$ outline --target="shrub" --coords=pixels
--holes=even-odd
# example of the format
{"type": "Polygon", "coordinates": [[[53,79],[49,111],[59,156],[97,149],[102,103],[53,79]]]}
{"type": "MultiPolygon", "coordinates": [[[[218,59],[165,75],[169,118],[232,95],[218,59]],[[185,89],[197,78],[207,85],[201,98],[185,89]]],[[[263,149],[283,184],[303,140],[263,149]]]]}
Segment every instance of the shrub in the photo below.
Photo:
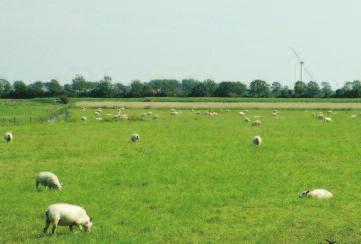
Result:
{"type": "Polygon", "coordinates": [[[69,102],[69,97],[67,95],[63,95],[59,97],[60,103],[64,104],[68,104],[69,102]]]}

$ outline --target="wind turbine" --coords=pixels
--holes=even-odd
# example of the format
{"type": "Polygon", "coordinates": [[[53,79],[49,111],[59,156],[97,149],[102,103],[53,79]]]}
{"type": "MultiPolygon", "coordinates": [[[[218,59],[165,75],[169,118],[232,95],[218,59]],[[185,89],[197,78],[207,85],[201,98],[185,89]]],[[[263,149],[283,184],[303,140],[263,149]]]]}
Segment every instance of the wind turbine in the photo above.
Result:
{"type": "Polygon", "coordinates": [[[298,60],[300,65],[299,67],[300,67],[299,73],[300,75],[300,79],[298,80],[303,81],[303,71],[307,72],[306,73],[313,82],[314,80],[314,79],[312,75],[304,65],[304,63],[303,58],[302,60],[300,56],[297,52],[293,47],[290,47],[290,48],[298,60]]]}

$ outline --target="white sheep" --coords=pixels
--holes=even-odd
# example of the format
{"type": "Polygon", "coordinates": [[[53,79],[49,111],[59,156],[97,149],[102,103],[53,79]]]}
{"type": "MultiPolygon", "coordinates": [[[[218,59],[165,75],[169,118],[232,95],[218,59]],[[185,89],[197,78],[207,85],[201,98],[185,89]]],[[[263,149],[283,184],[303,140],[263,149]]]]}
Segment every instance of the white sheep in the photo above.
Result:
{"type": "Polygon", "coordinates": [[[354,113],[352,116],[351,114],[351,119],[356,119],[357,117],[356,113],[355,115],[354,113]]]}
{"type": "Polygon", "coordinates": [[[92,225],[92,219],[86,212],[82,207],[75,205],[63,203],[56,203],[58,204],[53,204],[48,207],[45,213],[45,222],[44,233],[46,233],[51,223],[53,227],[52,232],[54,235],[58,226],[69,226],[70,231],[73,231],[73,227],[76,226],[80,229],[86,232],[90,232],[92,225]]]}
{"type": "Polygon", "coordinates": [[[262,144],[262,138],[259,136],[254,136],[253,139],[253,144],[257,145],[258,146],[262,144]]]}
{"type": "Polygon", "coordinates": [[[87,121],[87,117],[86,116],[82,116],[81,119],[83,121],[87,121]]]}
{"type": "Polygon", "coordinates": [[[244,122],[250,122],[250,118],[248,117],[244,117],[244,122]]]}
{"type": "Polygon", "coordinates": [[[332,118],[328,117],[325,117],[324,120],[326,122],[332,122],[333,121],[332,118]]]}
{"type": "Polygon", "coordinates": [[[315,198],[324,199],[328,199],[333,197],[333,194],[330,192],[324,189],[316,189],[314,190],[308,190],[304,191],[300,194],[300,198],[310,197],[315,198]]]}
{"type": "Polygon", "coordinates": [[[10,143],[11,142],[13,141],[13,134],[10,132],[6,132],[4,135],[4,139],[5,141],[10,143]]]}
{"type": "Polygon", "coordinates": [[[131,140],[133,142],[139,142],[140,141],[140,137],[138,133],[134,133],[133,135],[132,133],[131,140]]]}
{"type": "Polygon", "coordinates": [[[101,117],[96,117],[95,119],[98,121],[102,121],[104,119],[101,117]]]}
{"type": "Polygon", "coordinates": [[[95,115],[98,116],[102,113],[99,112],[98,111],[94,112],[95,115]]]}
{"type": "Polygon", "coordinates": [[[154,114],[150,111],[146,113],[146,115],[150,115],[154,114]]]}
{"type": "Polygon", "coordinates": [[[239,112],[239,115],[244,116],[245,114],[245,112],[241,112],[243,111],[239,112]]]}
{"type": "Polygon", "coordinates": [[[62,182],[61,184],[58,178],[54,173],[48,172],[40,172],[36,177],[36,189],[38,190],[40,186],[40,185],[44,186],[48,189],[54,189],[61,190],[62,188],[62,182]]]}
{"type": "Polygon", "coordinates": [[[179,112],[177,111],[171,111],[171,113],[170,114],[174,116],[179,115],[179,112]]]}
{"type": "Polygon", "coordinates": [[[256,120],[252,123],[252,127],[257,127],[261,125],[261,121],[260,120],[256,120]]]}

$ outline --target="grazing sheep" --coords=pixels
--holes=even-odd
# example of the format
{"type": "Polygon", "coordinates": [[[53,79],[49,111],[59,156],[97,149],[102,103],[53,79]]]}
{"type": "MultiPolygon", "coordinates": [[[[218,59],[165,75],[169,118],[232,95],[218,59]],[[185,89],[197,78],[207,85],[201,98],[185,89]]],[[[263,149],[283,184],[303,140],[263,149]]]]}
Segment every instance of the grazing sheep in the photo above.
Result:
{"type": "Polygon", "coordinates": [[[333,196],[334,195],[330,192],[324,189],[316,189],[314,190],[308,190],[304,191],[300,194],[300,198],[310,197],[314,198],[325,199],[332,198],[333,196]]]}
{"type": "Polygon", "coordinates": [[[356,119],[357,117],[356,113],[355,115],[354,113],[352,116],[351,114],[351,119],[356,119]]]}
{"type": "Polygon", "coordinates": [[[6,132],[4,135],[4,139],[5,141],[10,143],[11,142],[13,141],[13,134],[10,132],[6,132]]]}
{"type": "Polygon", "coordinates": [[[83,121],[87,121],[87,117],[86,116],[82,116],[81,119],[83,121]]]}
{"type": "Polygon", "coordinates": [[[256,120],[252,123],[252,127],[257,127],[261,125],[261,121],[260,120],[256,120]]]}
{"type": "Polygon", "coordinates": [[[102,117],[101,117],[94,118],[98,121],[102,121],[104,119],[102,117]]]}
{"type": "Polygon", "coordinates": [[[316,118],[320,120],[324,120],[325,119],[325,115],[322,113],[318,113],[317,115],[316,113],[316,118]]]}
{"type": "Polygon", "coordinates": [[[88,216],[85,210],[80,206],[63,203],[56,203],[58,204],[53,204],[48,207],[45,213],[45,222],[44,233],[46,233],[51,223],[53,225],[52,234],[55,234],[58,226],[69,226],[70,231],[73,231],[73,227],[76,226],[85,232],[90,232],[92,225],[92,217],[88,216]]]}
{"type": "Polygon", "coordinates": [[[255,136],[253,139],[253,144],[257,145],[258,146],[262,144],[262,138],[259,136],[255,136]]]}
{"type": "Polygon", "coordinates": [[[280,113],[276,110],[273,110],[272,115],[273,116],[278,116],[279,114],[280,113]]]}
{"type": "Polygon", "coordinates": [[[179,115],[179,112],[177,111],[172,111],[170,114],[174,116],[179,115]]]}
{"type": "Polygon", "coordinates": [[[239,111],[239,115],[244,116],[245,116],[245,113],[241,111],[240,113],[239,111]]]}
{"type": "Polygon", "coordinates": [[[40,185],[44,186],[48,189],[54,189],[61,190],[62,188],[62,183],[61,183],[56,175],[50,172],[40,172],[36,177],[36,189],[38,190],[40,185]]]}
{"type": "Polygon", "coordinates": [[[332,118],[328,117],[326,117],[324,118],[325,122],[332,122],[333,121],[332,118]]]}
{"type": "Polygon", "coordinates": [[[244,117],[244,122],[250,122],[251,121],[249,117],[244,117]]]}
{"type": "Polygon", "coordinates": [[[7,142],[12,142],[13,138],[13,134],[10,132],[6,132],[4,135],[4,140],[7,142]]]}
{"type": "Polygon", "coordinates": [[[131,140],[133,142],[139,142],[140,141],[140,137],[138,133],[134,133],[133,135],[132,133],[131,140]]]}
{"type": "Polygon", "coordinates": [[[97,116],[101,115],[100,114],[100,112],[97,111],[93,113],[96,115],[97,116]]]}

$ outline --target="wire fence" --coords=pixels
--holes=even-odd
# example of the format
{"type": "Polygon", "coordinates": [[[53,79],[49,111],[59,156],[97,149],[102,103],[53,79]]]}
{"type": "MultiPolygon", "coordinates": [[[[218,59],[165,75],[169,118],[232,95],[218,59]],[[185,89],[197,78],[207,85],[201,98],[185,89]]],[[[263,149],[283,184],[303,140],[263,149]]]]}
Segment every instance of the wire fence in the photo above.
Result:
{"type": "Polygon", "coordinates": [[[68,121],[70,116],[70,114],[68,110],[68,107],[64,107],[53,111],[48,111],[43,115],[30,115],[8,116],[0,117],[0,126],[13,125],[35,124],[44,123],[53,123],[63,121],[68,121]]]}

